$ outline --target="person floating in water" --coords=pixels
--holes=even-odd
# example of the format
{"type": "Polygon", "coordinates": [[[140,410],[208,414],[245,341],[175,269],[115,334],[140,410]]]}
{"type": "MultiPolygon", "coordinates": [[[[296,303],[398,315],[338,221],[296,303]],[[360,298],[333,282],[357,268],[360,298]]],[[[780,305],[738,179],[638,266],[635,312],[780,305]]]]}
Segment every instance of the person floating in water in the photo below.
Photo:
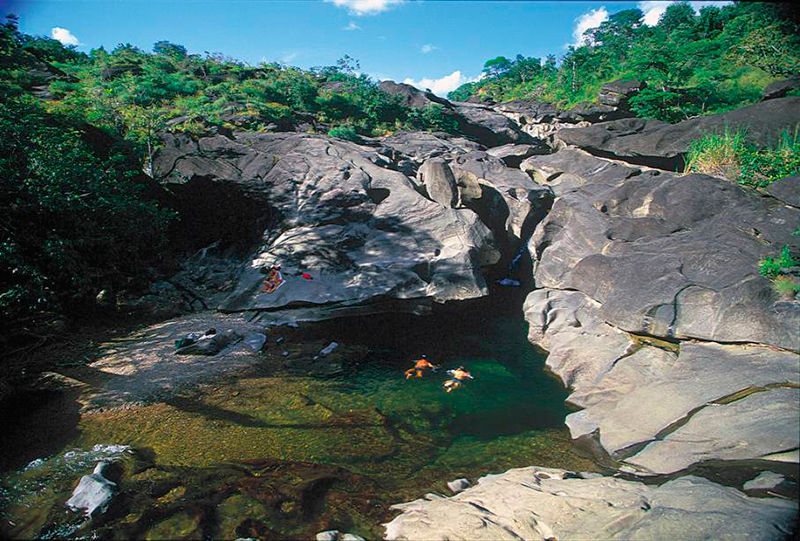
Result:
{"type": "Polygon", "coordinates": [[[436,371],[439,367],[429,362],[425,355],[421,355],[423,357],[415,361],[414,367],[405,371],[405,375],[406,379],[410,379],[413,377],[422,378],[424,373],[425,369],[430,369],[436,371]]]}
{"type": "Polygon", "coordinates": [[[444,382],[443,386],[446,392],[449,393],[461,387],[466,379],[474,379],[470,372],[469,372],[462,366],[452,370],[448,370],[447,372],[452,378],[444,382]]]}

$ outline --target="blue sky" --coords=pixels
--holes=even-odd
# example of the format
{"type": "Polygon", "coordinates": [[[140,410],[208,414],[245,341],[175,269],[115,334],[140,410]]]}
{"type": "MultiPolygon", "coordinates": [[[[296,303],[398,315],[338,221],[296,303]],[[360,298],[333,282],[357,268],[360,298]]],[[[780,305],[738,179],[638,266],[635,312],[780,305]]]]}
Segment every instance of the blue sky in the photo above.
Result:
{"type": "MultiPolygon", "coordinates": [[[[261,61],[279,61],[304,68],[332,64],[346,53],[360,61],[361,71],[375,78],[409,82],[444,95],[462,83],[477,78],[485,61],[498,55],[543,57],[549,54],[563,55],[567,44],[576,42],[581,30],[595,26],[611,13],[640,6],[653,24],[670,2],[591,2],[415,0],[10,0],[0,0],[0,14],[14,13],[20,16],[20,29],[27,34],[52,36],[65,43],[75,43],[84,52],[101,45],[110,50],[118,43],[129,42],[149,52],[156,41],[165,40],[184,45],[191,53],[221,52],[256,66],[261,61]]],[[[691,2],[697,8],[711,2],[691,2]]]]}

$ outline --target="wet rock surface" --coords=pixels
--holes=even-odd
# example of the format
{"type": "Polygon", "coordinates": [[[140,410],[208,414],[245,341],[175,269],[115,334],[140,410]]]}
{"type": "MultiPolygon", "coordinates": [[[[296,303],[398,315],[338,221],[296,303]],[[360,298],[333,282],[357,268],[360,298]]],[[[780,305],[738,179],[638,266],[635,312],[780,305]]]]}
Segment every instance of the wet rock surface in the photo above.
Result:
{"type": "Polygon", "coordinates": [[[789,535],[796,522],[797,503],[776,498],[759,499],[746,496],[737,490],[719,485],[698,477],[687,476],[656,486],[609,477],[583,479],[575,473],[562,470],[530,467],[481,478],[476,486],[449,498],[431,494],[422,499],[394,506],[403,513],[386,525],[386,539],[429,540],[462,539],[478,540],[523,539],[579,539],[583,538],[658,539],[670,538],[691,539],[721,538],[738,539],[777,539],[789,535]]]}

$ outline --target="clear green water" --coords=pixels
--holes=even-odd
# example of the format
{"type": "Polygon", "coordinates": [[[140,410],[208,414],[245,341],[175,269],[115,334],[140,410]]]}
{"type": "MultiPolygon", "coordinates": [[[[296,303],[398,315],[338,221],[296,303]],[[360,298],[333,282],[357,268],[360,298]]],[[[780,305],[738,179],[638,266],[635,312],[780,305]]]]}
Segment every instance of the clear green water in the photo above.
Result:
{"type": "Polygon", "coordinates": [[[592,463],[574,453],[563,425],[565,390],[543,371],[544,358],[526,342],[527,327],[510,299],[497,305],[478,303],[468,310],[443,310],[428,318],[398,315],[343,320],[296,330],[282,328],[274,331],[271,342],[282,333],[286,342],[270,348],[255,368],[246,373],[146,407],[85,416],[59,427],[58,415],[47,414],[47,405],[33,412],[27,422],[31,436],[39,429],[52,431],[49,445],[18,430],[15,444],[28,459],[39,447],[51,456],[42,466],[4,474],[3,534],[19,538],[94,534],[104,538],[308,538],[325,529],[347,530],[374,539],[382,534],[379,524],[391,519],[390,505],[435,491],[447,494],[446,481],[465,476],[474,482],[480,475],[533,464],[584,470],[596,469],[592,463]],[[70,449],[87,450],[98,444],[125,444],[137,450],[121,458],[120,494],[104,520],[80,527],[81,518],[62,507],[81,473],[65,470],[63,454],[70,449]],[[441,387],[447,369],[463,364],[476,378],[448,395],[441,387]],[[443,368],[420,379],[405,380],[402,372],[422,353],[443,368]],[[332,354],[314,361],[313,354],[333,339],[342,345],[332,354]]]}

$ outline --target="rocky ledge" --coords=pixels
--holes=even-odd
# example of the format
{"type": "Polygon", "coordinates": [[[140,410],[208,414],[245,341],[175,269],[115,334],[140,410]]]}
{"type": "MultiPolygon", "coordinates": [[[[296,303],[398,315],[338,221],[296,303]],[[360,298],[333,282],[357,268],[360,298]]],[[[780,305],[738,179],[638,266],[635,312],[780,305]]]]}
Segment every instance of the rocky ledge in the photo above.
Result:
{"type": "Polygon", "coordinates": [[[767,540],[785,537],[791,533],[797,511],[797,503],[776,498],[751,498],[733,488],[725,487],[695,476],[687,476],[656,486],[615,478],[581,474],[553,469],[530,467],[481,478],[477,485],[449,498],[431,494],[422,499],[394,506],[403,513],[386,525],[386,540],[485,540],[620,539],[750,539],[767,540]]]}

